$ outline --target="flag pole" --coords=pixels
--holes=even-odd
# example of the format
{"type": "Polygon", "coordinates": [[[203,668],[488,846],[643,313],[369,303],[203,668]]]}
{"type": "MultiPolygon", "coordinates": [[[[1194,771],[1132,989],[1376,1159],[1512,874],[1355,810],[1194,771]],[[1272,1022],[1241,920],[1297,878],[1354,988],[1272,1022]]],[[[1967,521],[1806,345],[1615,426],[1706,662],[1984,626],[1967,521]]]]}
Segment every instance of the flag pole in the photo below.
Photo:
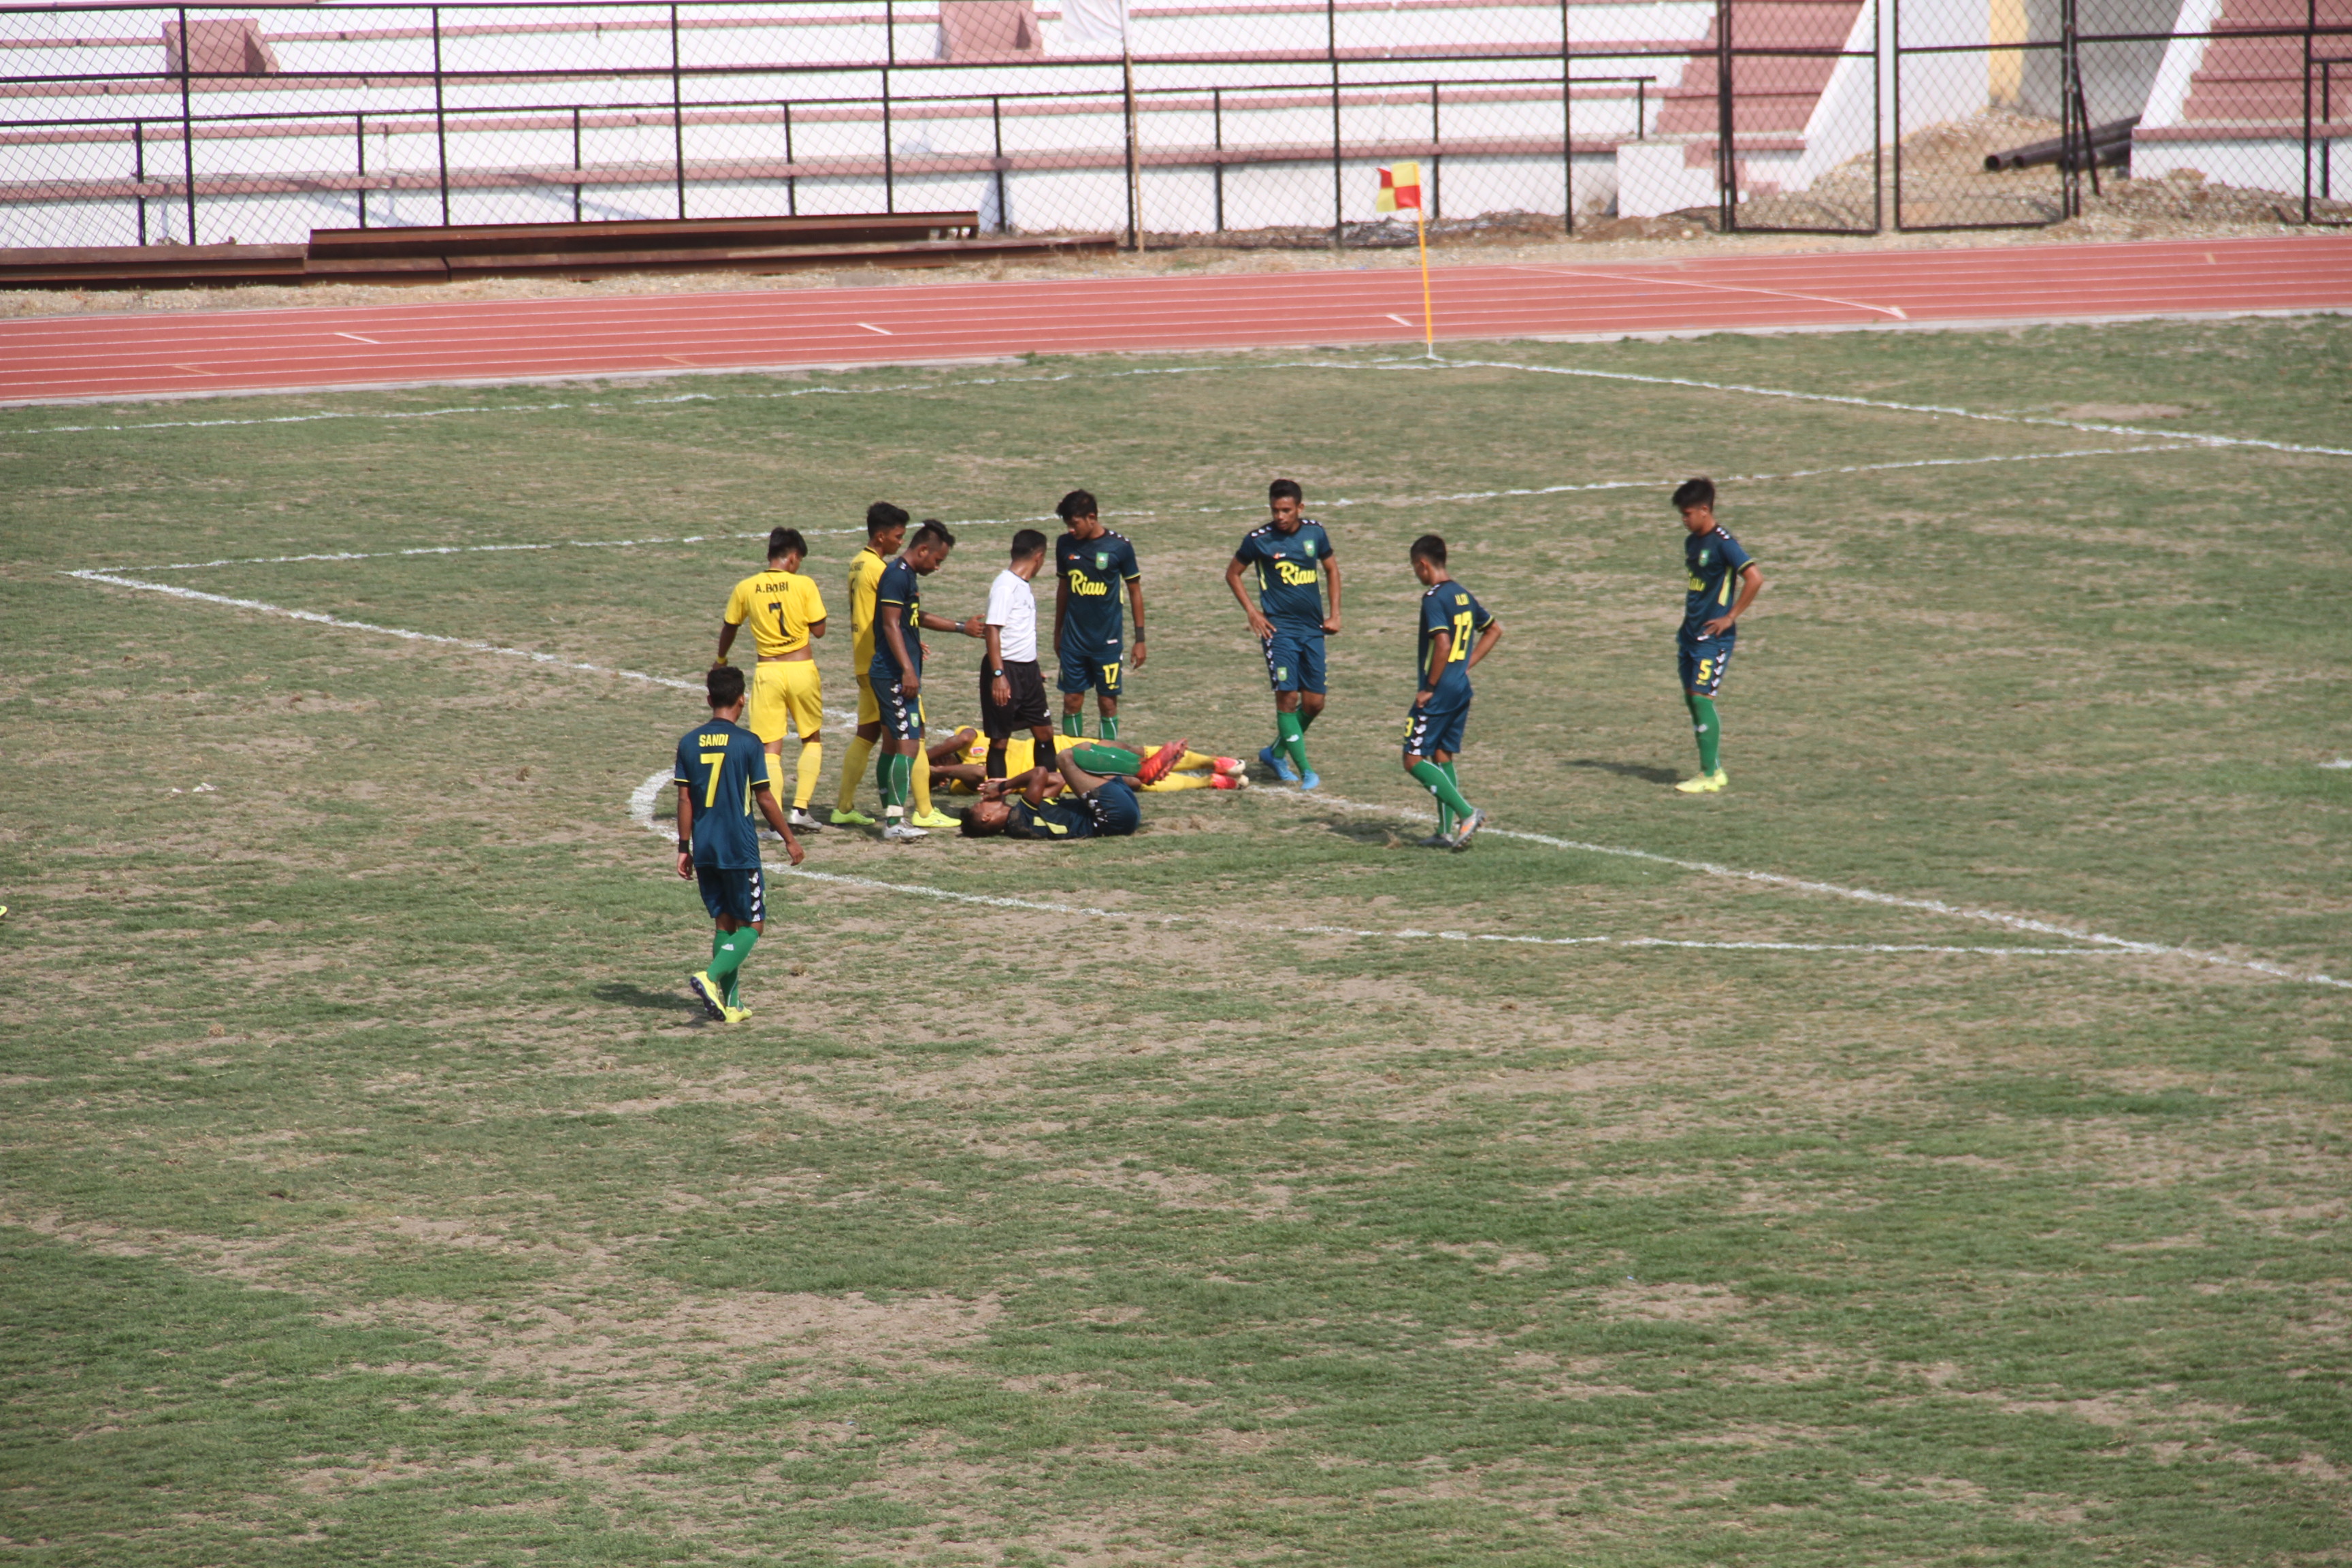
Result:
{"type": "Polygon", "coordinates": [[[1433,322],[1431,301],[1431,287],[1427,252],[1423,210],[1416,201],[1415,212],[1423,308],[1425,356],[1434,361],[1433,342],[1433,322]]]}

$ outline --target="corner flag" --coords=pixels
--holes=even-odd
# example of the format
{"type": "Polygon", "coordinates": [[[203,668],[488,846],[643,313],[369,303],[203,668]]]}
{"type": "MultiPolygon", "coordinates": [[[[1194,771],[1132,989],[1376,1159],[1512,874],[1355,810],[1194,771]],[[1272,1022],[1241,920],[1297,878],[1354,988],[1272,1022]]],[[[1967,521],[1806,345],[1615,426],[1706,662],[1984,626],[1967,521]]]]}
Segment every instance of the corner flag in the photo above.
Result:
{"type": "Polygon", "coordinates": [[[1410,210],[1419,213],[1422,208],[1420,174],[1417,162],[1402,162],[1394,166],[1379,168],[1380,187],[1374,210],[1384,213],[1410,210]]]}

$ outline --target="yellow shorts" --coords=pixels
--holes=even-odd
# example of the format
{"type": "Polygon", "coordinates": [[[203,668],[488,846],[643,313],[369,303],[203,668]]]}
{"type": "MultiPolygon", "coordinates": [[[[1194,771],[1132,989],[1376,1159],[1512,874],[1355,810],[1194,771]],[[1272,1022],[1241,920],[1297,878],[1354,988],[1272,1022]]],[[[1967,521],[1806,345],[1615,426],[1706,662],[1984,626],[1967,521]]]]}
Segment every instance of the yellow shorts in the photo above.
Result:
{"type": "Polygon", "coordinates": [[[767,661],[755,665],[746,724],[764,744],[784,739],[789,727],[805,739],[816,735],[822,725],[821,684],[818,667],[814,661],[767,661]]]}
{"type": "Polygon", "coordinates": [[[859,726],[880,723],[881,716],[879,702],[872,689],[870,676],[861,672],[855,678],[858,694],[856,715],[856,721],[859,726]]]}

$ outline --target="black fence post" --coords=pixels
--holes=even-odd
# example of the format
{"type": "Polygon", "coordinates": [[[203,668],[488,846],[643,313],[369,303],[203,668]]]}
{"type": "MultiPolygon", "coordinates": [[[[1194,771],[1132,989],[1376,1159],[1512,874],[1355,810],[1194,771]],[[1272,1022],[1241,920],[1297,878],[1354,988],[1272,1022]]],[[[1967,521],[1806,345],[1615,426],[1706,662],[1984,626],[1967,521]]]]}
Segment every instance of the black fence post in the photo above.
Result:
{"type": "MultiPolygon", "coordinates": [[[[2307,226],[2314,222],[2312,141],[2314,121],[2312,100],[2312,80],[2316,25],[2316,0],[2306,0],[2306,24],[2303,34],[2302,88],[2303,108],[2303,184],[2302,220],[2307,226]]],[[[2325,133],[2325,116],[2323,112],[2321,130],[2325,133]]]]}
{"type": "Polygon", "coordinates": [[[1433,79],[1430,82],[1432,122],[1431,192],[1431,222],[1443,222],[1442,184],[1442,132],[1440,83],[1433,79]]]}
{"type": "Polygon", "coordinates": [[[1736,117],[1734,100],[1732,15],[1732,0],[1717,0],[1717,176],[1718,231],[1733,233],[1737,223],[1736,117]]]}
{"type": "Polygon", "coordinates": [[[571,110],[572,127],[572,166],[575,175],[572,187],[573,222],[578,223],[583,220],[583,184],[577,177],[583,167],[582,110],[576,106],[571,110]]]}
{"type": "MultiPolygon", "coordinates": [[[[787,101],[781,104],[786,168],[793,171],[795,163],[791,104],[787,101]]],[[[788,173],[786,178],[789,215],[797,216],[797,173],[788,173]]]]}
{"type": "Polygon", "coordinates": [[[674,4],[668,7],[672,58],[670,73],[673,95],[674,174],[677,218],[683,221],[687,216],[687,208],[683,147],[681,68],[678,7],[674,4]]]}
{"type": "Polygon", "coordinates": [[[444,87],[443,58],[439,7],[436,6],[431,11],[436,149],[439,185],[441,222],[445,227],[450,223],[449,183],[446,135],[446,107],[444,87]]]}
{"type": "Polygon", "coordinates": [[[1212,88],[1213,114],[1213,144],[1217,155],[1213,163],[1213,176],[1215,231],[1221,235],[1225,231],[1222,123],[1222,88],[1212,88]]]}
{"type": "MultiPolygon", "coordinates": [[[[1561,100],[1563,114],[1562,167],[1564,199],[1564,232],[1574,234],[1572,118],[1572,48],[1570,34],[1569,0],[1559,0],[1560,33],[1561,100]]],[[[1433,83],[1433,105],[1436,88],[1433,83]]]]}
{"type": "Polygon", "coordinates": [[[1009,221],[1006,204],[1006,174],[1003,136],[1001,96],[992,95],[992,115],[994,183],[996,200],[997,233],[1009,233],[1009,221]]]}
{"type": "Polygon", "coordinates": [[[184,185],[186,205],[188,243],[192,247],[197,244],[197,199],[194,175],[192,109],[191,99],[192,42],[188,29],[186,10],[183,6],[178,13],[181,61],[182,132],[184,158],[184,185]]]}
{"type": "MultiPolygon", "coordinates": [[[[1885,0],[1892,6],[1889,31],[1892,58],[1888,68],[1892,84],[1893,227],[1897,233],[1905,231],[1904,201],[1903,141],[1904,130],[1902,93],[1903,83],[1902,0],[1885,0]]],[[[1874,127],[1874,140],[1881,133],[1874,127]]]]}
{"type": "Polygon", "coordinates": [[[895,213],[895,156],[893,143],[891,83],[891,67],[895,65],[895,0],[886,0],[886,61],[881,72],[881,95],[883,156],[886,190],[886,213],[895,213]]]}
{"type": "Polygon", "coordinates": [[[1882,100],[1882,79],[1885,47],[1879,7],[1883,0],[1869,0],[1872,26],[1871,65],[1873,82],[1871,134],[1873,144],[1873,188],[1874,201],[1872,234],[1880,233],[1885,226],[1884,172],[1882,100]]]}
{"type": "Polygon", "coordinates": [[[367,171],[366,163],[364,114],[355,115],[356,187],[358,226],[362,229],[369,227],[367,171]]]}
{"type": "Polygon", "coordinates": [[[139,188],[135,198],[138,231],[138,245],[143,247],[147,245],[147,205],[144,188],[145,183],[143,121],[133,121],[134,158],[134,184],[139,188]]]}
{"type": "Polygon", "coordinates": [[[1336,0],[1326,0],[1327,22],[1327,54],[1331,79],[1332,171],[1334,203],[1334,223],[1332,245],[1335,249],[1344,248],[1344,196],[1342,162],[1341,80],[1336,37],[1336,0]]]}

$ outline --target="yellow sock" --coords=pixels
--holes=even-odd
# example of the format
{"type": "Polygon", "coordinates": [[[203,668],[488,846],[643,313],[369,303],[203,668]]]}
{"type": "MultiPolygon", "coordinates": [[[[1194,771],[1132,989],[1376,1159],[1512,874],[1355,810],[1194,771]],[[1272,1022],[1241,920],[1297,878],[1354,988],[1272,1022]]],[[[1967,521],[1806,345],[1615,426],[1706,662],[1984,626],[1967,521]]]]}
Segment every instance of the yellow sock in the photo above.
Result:
{"type": "Polygon", "coordinates": [[[1217,760],[1214,756],[1187,750],[1175,764],[1174,772],[1212,772],[1217,760]]]}
{"type": "Polygon", "coordinates": [[[779,752],[769,751],[766,754],[766,774],[775,799],[780,802],[785,800],[782,761],[779,752]]]}
{"type": "Polygon", "coordinates": [[[811,803],[817,782],[823,758],[823,747],[820,740],[813,736],[804,738],[800,748],[796,773],[796,784],[793,797],[794,810],[805,810],[811,803]]]}
{"type": "Polygon", "coordinates": [[[912,792],[916,816],[929,816],[932,810],[930,793],[930,766],[927,752],[919,749],[913,759],[912,792]]]}
{"type": "Polygon", "coordinates": [[[845,813],[854,810],[858,783],[865,774],[874,749],[875,742],[862,738],[853,738],[849,745],[842,772],[836,808],[845,813]]]}
{"type": "Polygon", "coordinates": [[[1172,772],[1158,782],[1141,786],[1144,790],[1158,792],[1172,792],[1213,787],[1213,773],[1200,772],[1172,772]]]}

